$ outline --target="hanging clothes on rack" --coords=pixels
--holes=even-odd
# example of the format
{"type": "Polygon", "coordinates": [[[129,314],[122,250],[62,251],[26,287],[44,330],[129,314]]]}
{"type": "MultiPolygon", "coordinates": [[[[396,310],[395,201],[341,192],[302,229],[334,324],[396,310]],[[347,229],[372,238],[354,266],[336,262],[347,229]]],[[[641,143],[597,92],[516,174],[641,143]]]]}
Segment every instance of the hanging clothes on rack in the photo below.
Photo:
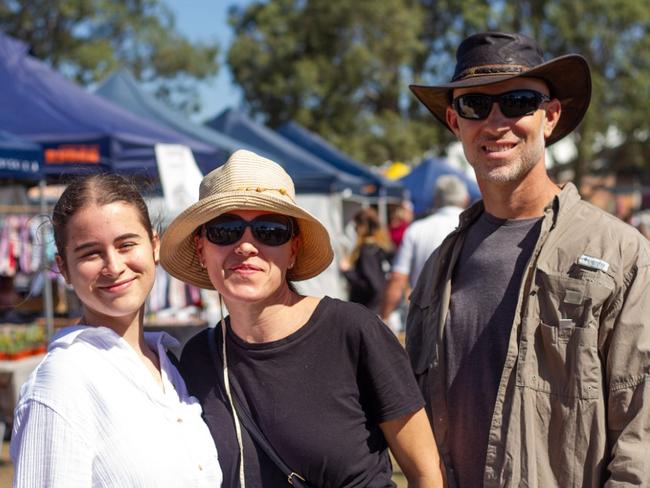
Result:
{"type": "Polygon", "coordinates": [[[0,215],[0,276],[13,277],[18,271],[29,274],[34,273],[40,269],[41,261],[40,239],[38,237],[38,229],[41,224],[41,219],[28,215],[0,215]]]}

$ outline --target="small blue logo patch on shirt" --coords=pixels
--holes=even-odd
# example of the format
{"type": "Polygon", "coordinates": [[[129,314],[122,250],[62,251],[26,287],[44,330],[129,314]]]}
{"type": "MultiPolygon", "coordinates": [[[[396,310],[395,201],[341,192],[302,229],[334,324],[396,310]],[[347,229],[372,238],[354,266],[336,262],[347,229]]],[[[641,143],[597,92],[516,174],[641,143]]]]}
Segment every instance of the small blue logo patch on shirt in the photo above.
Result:
{"type": "Polygon", "coordinates": [[[609,269],[609,263],[601,259],[585,255],[583,255],[578,259],[578,264],[591,269],[598,270],[605,272],[609,269]]]}

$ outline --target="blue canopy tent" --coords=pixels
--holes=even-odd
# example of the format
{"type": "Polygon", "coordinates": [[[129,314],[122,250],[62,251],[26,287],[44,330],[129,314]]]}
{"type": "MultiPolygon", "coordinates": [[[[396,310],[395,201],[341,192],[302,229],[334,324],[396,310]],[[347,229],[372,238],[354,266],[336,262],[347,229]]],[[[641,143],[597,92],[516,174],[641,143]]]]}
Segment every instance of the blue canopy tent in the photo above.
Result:
{"type": "Polygon", "coordinates": [[[44,63],[28,55],[27,45],[0,32],[0,105],[4,108],[0,113],[0,128],[41,144],[44,150],[44,172],[48,177],[95,170],[135,174],[151,177],[158,176],[155,155],[155,144],[160,143],[182,144],[190,147],[198,164],[204,171],[213,166],[219,155],[215,148],[155,123],[137,116],[94,94],[90,93],[54,71],[44,63]]]}
{"type": "Polygon", "coordinates": [[[5,131],[0,130],[0,177],[15,180],[37,181],[41,179],[42,175],[43,151],[40,145],[27,140],[22,139],[5,131]]]}
{"type": "Polygon", "coordinates": [[[120,69],[108,77],[96,88],[95,93],[100,96],[143,118],[159,123],[187,136],[217,148],[221,151],[217,163],[223,163],[233,151],[243,148],[255,150],[252,147],[200,124],[195,123],[188,119],[185,115],[166,106],[150,94],[143,90],[128,70],[120,69]]]}
{"type": "Polygon", "coordinates": [[[398,182],[391,181],[374,172],[367,166],[354,160],[342,152],[318,135],[308,130],[295,122],[291,121],[280,126],[276,131],[295,144],[310,152],[340,170],[368,181],[366,187],[368,195],[375,195],[384,194],[390,196],[403,197],[403,185],[398,182]]]}
{"type": "Polygon", "coordinates": [[[399,180],[410,193],[416,216],[422,214],[430,210],[433,204],[434,198],[435,182],[439,176],[450,174],[460,177],[467,185],[471,200],[476,200],[480,198],[480,192],[476,183],[461,171],[451,166],[443,158],[426,158],[407,175],[399,180]]]}
{"type": "Polygon", "coordinates": [[[228,136],[255,148],[261,153],[282,165],[294,180],[297,191],[315,193],[327,193],[345,190],[349,190],[355,193],[361,193],[366,182],[361,178],[342,171],[329,164],[283,137],[271,129],[257,123],[237,110],[231,109],[226,109],[221,114],[207,122],[206,125],[228,136]]]}

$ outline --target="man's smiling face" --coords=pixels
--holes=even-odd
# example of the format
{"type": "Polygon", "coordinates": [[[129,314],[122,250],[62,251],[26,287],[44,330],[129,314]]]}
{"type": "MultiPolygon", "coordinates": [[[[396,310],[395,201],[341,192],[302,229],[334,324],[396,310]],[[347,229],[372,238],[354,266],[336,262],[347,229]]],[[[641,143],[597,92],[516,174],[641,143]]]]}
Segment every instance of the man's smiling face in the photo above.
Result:
{"type": "MultiPolygon", "coordinates": [[[[551,135],[560,115],[560,102],[553,98],[551,101],[542,103],[538,109],[529,115],[510,118],[504,115],[497,103],[493,103],[489,115],[483,120],[466,119],[459,116],[453,108],[449,107],[446,114],[448,124],[462,143],[466,157],[475,170],[477,179],[484,182],[501,183],[521,181],[529,171],[538,164],[544,164],[545,139],[551,135]]],[[[549,90],[544,80],[520,77],[492,85],[457,89],[453,93],[454,98],[467,93],[481,93],[495,95],[515,90],[530,89],[549,96],[549,90]]]]}

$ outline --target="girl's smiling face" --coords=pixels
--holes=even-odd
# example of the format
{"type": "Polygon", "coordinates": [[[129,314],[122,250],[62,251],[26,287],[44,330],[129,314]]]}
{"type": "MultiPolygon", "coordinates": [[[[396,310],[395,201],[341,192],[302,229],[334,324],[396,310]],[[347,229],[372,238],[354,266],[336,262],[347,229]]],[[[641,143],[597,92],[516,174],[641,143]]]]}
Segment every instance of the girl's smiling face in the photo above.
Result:
{"type": "Polygon", "coordinates": [[[131,323],[137,319],[154,282],[156,264],[158,260],[159,239],[156,234],[151,239],[149,231],[143,224],[138,210],[128,202],[118,201],[104,205],[88,204],[77,211],[69,220],[65,229],[65,247],[63,256],[57,256],[57,264],[67,282],[72,285],[83,306],[84,320],[90,325],[110,326],[117,323],[131,323]]]}

